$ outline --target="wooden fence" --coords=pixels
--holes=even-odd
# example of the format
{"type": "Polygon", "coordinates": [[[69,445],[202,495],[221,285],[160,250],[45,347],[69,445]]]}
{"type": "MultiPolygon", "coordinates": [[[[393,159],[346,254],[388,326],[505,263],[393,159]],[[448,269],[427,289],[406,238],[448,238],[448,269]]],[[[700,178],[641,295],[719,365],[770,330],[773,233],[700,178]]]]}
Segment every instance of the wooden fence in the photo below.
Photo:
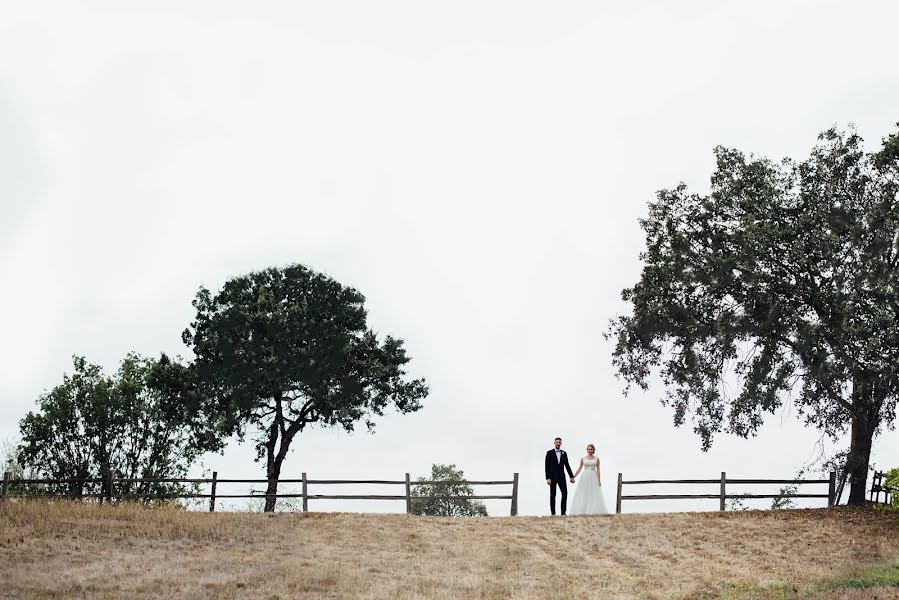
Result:
{"type": "Polygon", "coordinates": [[[891,505],[894,498],[899,497],[899,488],[883,485],[883,480],[886,475],[884,471],[875,471],[873,477],[872,485],[869,497],[869,504],[882,504],[891,505]]]}
{"type": "Polygon", "coordinates": [[[302,498],[302,511],[307,513],[309,500],[405,500],[406,513],[412,513],[412,502],[417,497],[412,495],[412,488],[418,486],[470,485],[481,486],[512,485],[511,495],[440,496],[447,499],[486,500],[511,500],[510,514],[515,517],[518,512],[518,490],[519,474],[514,472],[512,480],[502,481],[464,481],[450,480],[412,481],[408,472],[403,480],[339,480],[309,479],[304,472],[301,479],[279,479],[277,484],[301,484],[301,493],[277,494],[269,495],[256,493],[244,494],[222,494],[217,491],[220,484],[269,484],[267,479],[231,479],[219,478],[217,472],[213,472],[212,478],[116,478],[112,477],[83,479],[11,479],[11,473],[5,472],[0,490],[0,501],[14,497],[64,497],[64,494],[10,494],[10,487],[24,485],[101,484],[103,493],[82,494],[79,498],[93,498],[108,502],[113,500],[198,499],[209,498],[209,511],[214,513],[216,500],[225,499],[269,498],[302,498]],[[133,483],[169,483],[176,484],[209,485],[209,493],[135,494],[116,494],[116,485],[133,483]],[[340,494],[333,495],[309,493],[309,486],[336,485],[375,485],[404,486],[404,493],[389,495],[340,494]]]}
{"type": "Polygon", "coordinates": [[[726,499],[771,499],[783,497],[794,498],[818,498],[827,499],[829,506],[834,506],[836,499],[836,473],[831,471],[829,479],[816,480],[806,479],[787,480],[773,479],[726,479],[726,473],[722,471],[720,479],[647,480],[623,480],[622,473],[618,473],[616,509],[616,513],[621,513],[622,500],[664,500],[687,499],[720,499],[719,510],[723,512],[726,508],[726,499]],[[623,485],[647,485],[649,484],[690,484],[707,485],[714,484],[720,486],[717,494],[661,494],[623,495],[623,485]],[[761,485],[776,484],[794,486],[824,484],[829,486],[827,494],[800,494],[796,493],[788,494],[727,494],[726,489],[727,484],[738,485],[761,485]]]}

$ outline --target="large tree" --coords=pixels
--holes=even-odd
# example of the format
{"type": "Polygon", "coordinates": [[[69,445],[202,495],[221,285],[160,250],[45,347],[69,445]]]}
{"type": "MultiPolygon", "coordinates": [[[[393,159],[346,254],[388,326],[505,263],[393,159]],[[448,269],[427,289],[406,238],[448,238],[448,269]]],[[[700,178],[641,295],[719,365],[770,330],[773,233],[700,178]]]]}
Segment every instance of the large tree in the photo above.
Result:
{"type": "Polygon", "coordinates": [[[391,406],[404,413],[418,410],[428,390],[423,380],[407,379],[404,367],[409,361],[401,340],[386,335],[382,342],[367,326],[363,294],[330,278],[298,264],[282,268],[271,268],[230,279],[216,295],[201,287],[193,303],[197,311],[195,320],[184,333],[184,342],[191,346],[196,357],[194,367],[205,393],[216,402],[225,426],[243,439],[248,429],[254,437],[258,460],[265,458],[267,485],[265,511],[274,511],[280,470],[295,436],[310,425],[339,426],[350,432],[361,419],[371,431],[373,415],[381,415],[391,406]]]}
{"type": "Polygon", "coordinates": [[[821,135],[809,158],[801,162],[786,160],[777,163],[720,147],[715,149],[717,164],[709,194],[689,193],[685,185],[659,192],[641,225],[647,238],[640,281],[622,294],[633,313],[613,320],[610,334],[617,340],[612,361],[627,383],[646,389],[652,369],[659,367],[667,392],[662,402],[673,406],[675,425],[682,425],[689,413],[706,451],[721,430],[745,437],[757,432],[765,413],[772,413],[786,401],[792,401],[807,424],[836,439],[848,429],[852,432],[846,468],[850,478],[850,504],[863,505],[872,439],[883,427],[893,427],[899,388],[899,134],[889,136],[878,153],[865,153],[859,135],[831,129],[821,135]]]}
{"type": "MultiPolygon", "coordinates": [[[[188,379],[190,375],[187,367],[163,355],[156,361],[129,353],[115,374],[107,376],[99,366],[89,363],[82,357],[74,357],[74,373],[64,375],[63,382],[39,398],[37,411],[28,413],[20,423],[22,441],[18,454],[19,463],[35,476],[57,479],[103,478],[101,493],[107,494],[106,479],[111,474],[117,478],[184,478],[188,469],[203,452],[220,449],[221,441],[188,379]]],[[[156,482],[120,483],[116,493],[135,496],[175,493],[181,486],[156,482]]],[[[79,497],[93,487],[78,481],[52,486],[51,491],[79,497]]]]}

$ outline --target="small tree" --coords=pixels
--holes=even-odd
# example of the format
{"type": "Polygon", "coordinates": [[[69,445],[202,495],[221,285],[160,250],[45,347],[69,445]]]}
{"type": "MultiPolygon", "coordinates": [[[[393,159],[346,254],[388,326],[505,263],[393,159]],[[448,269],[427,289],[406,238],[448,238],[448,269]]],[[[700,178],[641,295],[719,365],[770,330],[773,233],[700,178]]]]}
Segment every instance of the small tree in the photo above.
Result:
{"type": "MultiPolygon", "coordinates": [[[[772,499],[771,509],[786,509],[795,508],[796,506],[794,499],[798,492],[798,484],[787,484],[779,489],[778,496],[772,499]]],[[[795,474],[795,479],[799,479],[805,475],[807,471],[807,467],[804,467],[795,474]]]]}
{"type": "MultiPolygon", "coordinates": [[[[466,498],[474,495],[472,486],[462,483],[441,484],[415,485],[412,489],[412,513],[420,515],[453,517],[462,516],[487,516],[486,506],[482,502],[466,498]]],[[[461,469],[457,470],[455,464],[433,464],[430,479],[418,478],[418,482],[426,483],[432,481],[460,482],[464,480],[464,474],[461,469]]]]}
{"type": "Polygon", "coordinates": [[[249,429],[255,437],[257,460],[265,459],[267,484],[265,512],[274,511],[281,466],[296,435],[310,425],[339,426],[350,432],[362,419],[371,431],[374,427],[373,418],[392,406],[402,413],[417,411],[428,391],[424,380],[407,380],[403,366],[409,362],[401,340],[388,336],[382,341],[367,326],[363,294],[299,264],[282,269],[271,268],[229,280],[216,296],[202,287],[193,302],[198,314],[182,337],[197,356],[193,366],[206,395],[215,402],[218,414],[226,430],[236,432],[241,440],[249,429]]]}
{"type": "MultiPolygon", "coordinates": [[[[222,445],[188,381],[189,373],[186,367],[163,355],[157,362],[130,353],[122,362],[117,373],[110,377],[105,375],[99,366],[88,363],[83,357],[75,357],[73,374],[64,376],[61,384],[39,398],[38,411],[28,413],[20,423],[22,442],[18,452],[21,465],[40,477],[55,479],[102,479],[101,494],[109,493],[106,481],[110,474],[123,478],[184,478],[190,465],[205,451],[219,449],[222,445]]],[[[178,485],[150,482],[120,484],[119,493],[141,495],[174,493],[182,488],[178,485]]],[[[91,487],[76,481],[52,486],[49,491],[80,497],[91,487]]]]}
{"type": "Polygon", "coordinates": [[[24,469],[21,463],[20,457],[21,451],[18,441],[3,440],[0,444],[0,474],[8,472],[12,479],[20,479],[24,478],[24,469]]]}
{"type": "MultiPolygon", "coordinates": [[[[33,479],[31,471],[24,467],[21,456],[22,452],[20,441],[15,439],[11,440],[7,439],[0,443],[0,476],[8,472],[12,480],[27,479],[33,479]]],[[[13,484],[10,488],[10,494],[28,495],[40,493],[43,491],[37,484],[13,484]]]]}

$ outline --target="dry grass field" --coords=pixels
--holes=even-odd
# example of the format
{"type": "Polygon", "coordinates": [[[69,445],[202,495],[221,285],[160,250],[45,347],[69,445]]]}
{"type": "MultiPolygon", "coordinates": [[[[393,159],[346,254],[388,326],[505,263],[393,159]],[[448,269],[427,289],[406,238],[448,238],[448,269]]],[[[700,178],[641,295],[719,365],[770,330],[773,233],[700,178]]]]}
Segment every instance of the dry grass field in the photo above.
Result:
{"type": "Polygon", "coordinates": [[[0,598],[259,598],[516,598],[683,599],[804,598],[872,600],[899,596],[899,517],[870,510],[834,509],[633,515],[553,518],[543,517],[456,519],[390,515],[315,513],[302,514],[202,513],[172,509],[34,502],[0,502],[0,598]]]}

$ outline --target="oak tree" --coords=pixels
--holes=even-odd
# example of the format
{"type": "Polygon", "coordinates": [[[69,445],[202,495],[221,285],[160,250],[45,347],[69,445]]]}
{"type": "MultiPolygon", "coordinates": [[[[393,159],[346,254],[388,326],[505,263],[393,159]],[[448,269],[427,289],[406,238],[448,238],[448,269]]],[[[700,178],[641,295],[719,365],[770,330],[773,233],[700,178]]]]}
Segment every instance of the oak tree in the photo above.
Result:
{"type": "Polygon", "coordinates": [[[285,268],[270,268],[230,279],[216,295],[201,287],[193,303],[197,316],[182,337],[195,353],[194,368],[203,393],[214,401],[224,430],[236,432],[241,440],[250,431],[256,444],[257,460],[265,459],[267,484],[265,511],[274,511],[279,474],[294,437],[312,425],[341,427],[350,432],[360,420],[373,429],[373,417],[392,407],[402,413],[417,411],[428,391],[424,380],[407,378],[404,368],[409,361],[401,340],[387,335],[382,341],[367,325],[363,294],[303,265],[294,264],[285,268]]]}
{"type": "Polygon", "coordinates": [[[858,134],[832,129],[821,134],[809,158],[777,162],[721,147],[715,149],[717,164],[708,194],[690,193],[684,184],[658,193],[641,225],[647,237],[640,280],[621,294],[633,313],[613,319],[610,334],[616,342],[612,361],[627,384],[647,388],[651,372],[658,367],[667,392],[662,402],[673,406],[675,425],[682,425],[689,414],[705,451],[721,430],[745,437],[757,432],[765,416],[791,400],[805,422],[835,439],[849,429],[851,438],[846,468],[850,478],[850,504],[863,505],[872,440],[881,429],[893,426],[899,389],[899,133],[887,137],[878,152],[867,153],[858,134]]]}

